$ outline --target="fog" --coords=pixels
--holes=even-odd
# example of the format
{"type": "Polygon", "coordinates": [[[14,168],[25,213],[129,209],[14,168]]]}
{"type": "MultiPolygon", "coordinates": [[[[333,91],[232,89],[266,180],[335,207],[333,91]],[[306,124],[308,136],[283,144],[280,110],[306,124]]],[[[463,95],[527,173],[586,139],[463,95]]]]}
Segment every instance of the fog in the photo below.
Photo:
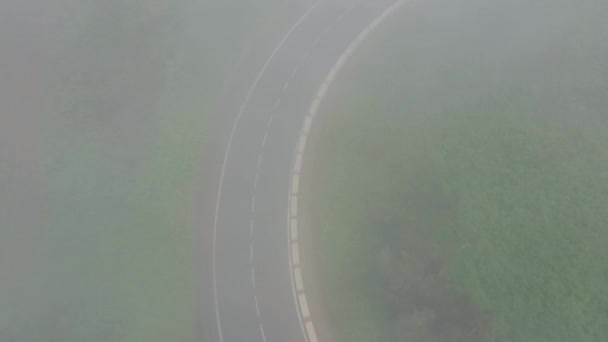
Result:
{"type": "Polygon", "coordinates": [[[200,319],[196,302],[200,287],[195,259],[198,247],[193,242],[200,232],[189,225],[192,180],[200,176],[206,123],[216,106],[223,82],[242,53],[248,29],[258,25],[255,7],[223,1],[7,1],[0,3],[0,341],[173,341],[194,339],[200,319]],[[251,20],[244,18],[246,11],[255,17],[251,20]],[[215,35],[218,30],[224,31],[222,38],[215,35]]]}
{"type": "Polygon", "coordinates": [[[606,293],[598,277],[607,269],[600,265],[607,255],[599,241],[606,241],[606,181],[607,103],[604,95],[607,84],[606,4],[599,1],[431,1],[409,3],[398,17],[380,29],[385,39],[368,39],[368,49],[359,53],[320,115],[329,117],[319,132],[314,191],[318,204],[314,205],[322,259],[320,278],[338,290],[328,290],[332,321],[343,340],[460,341],[600,340],[608,332],[602,327],[607,318],[601,311],[606,293]]]}
{"type": "MultiPolygon", "coordinates": [[[[251,107],[268,100],[276,76],[278,89],[296,73],[294,65],[318,34],[320,42],[288,87],[293,93],[282,102],[295,118],[275,129],[299,127],[321,81],[346,45],[391,2],[387,0],[321,0],[274,57],[273,49],[315,2],[307,0],[129,0],[3,0],[0,4],[0,342],[143,341],[216,341],[217,335],[211,269],[214,209],[222,164],[237,111],[261,68],[259,91],[251,96],[251,107]],[[338,33],[319,33],[321,23],[338,33]]],[[[368,37],[332,87],[324,114],[330,117],[313,146],[314,178],[330,190],[312,190],[309,196],[325,197],[318,203],[331,203],[329,192],[344,193],[345,207],[360,209],[357,214],[376,250],[370,251],[369,269],[351,271],[387,280],[382,285],[372,282],[369,300],[362,291],[352,295],[386,318],[374,328],[399,341],[410,335],[413,341],[465,341],[463,336],[441,334],[483,322],[473,340],[494,341],[573,338],[604,341],[608,292],[598,286],[606,279],[607,194],[608,106],[608,4],[606,0],[411,0],[368,37]],[[461,225],[438,238],[483,253],[500,249],[515,259],[517,244],[542,251],[529,258],[559,260],[564,264],[537,264],[558,270],[530,286],[528,301],[534,301],[543,285],[565,300],[558,309],[545,298],[539,299],[537,315],[546,310],[546,318],[521,329],[529,335],[510,335],[515,315],[501,315],[498,309],[517,310],[526,297],[514,297],[511,307],[504,292],[484,289],[482,259],[458,261],[450,246],[427,241],[424,219],[415,215],[430,212],[429,231],[462,218],[461,225]],[[411,314],[416,301],[387,295],[416,272],[401,266],[414,235],[427,247],[412,263],[440,259],[445,271],[428,288],[451,276],[449,283],[473,303],[459,301],[446,311],[468,312],[472,319],[436,334],[417,331],[441,311],[431,304],[411,314]],[[537,233],[564,244],[568,257],[530,242],[539,236],[512,234],[527,241],[504,245],[460,227],[477,224],[484,226],[542,228],[537,233]],[[490,220],[473,221],[485,214],[469,214],[468,195],[508,204],[478,209],[493,213],[490,220]],[[516,220],[520,214],[547,218],[527,227],[516,220]],[[550,335],[554,323],[568,321],[562,335],[550,335]],[[361,194],[349,193],[345,184],[360,187],[361,194]],[[499,188],[520,189],[521,193],[500,193],[499,188]],[[398,226],[388,233],[378,228],[384,224],[398,226]],[[436,219],[445,207],[451,219],[436,219]],[[577,277],[557,277],[577,269],[577,277]],[[388,248],[387,238],[403,245],[388,248]],[[322,164],[334,156],[340,162],[322,164]],[[485,152],[498,159],[482,159],[485,152]],[[324,149],[323,142],[339,147],[324,149]],[[525,193],[526,184],[536,192],[525,193]],[[594,321],[584,312],[597,314],[594,321]]],[[[337,341],[360,331],[344,322],[348,316],[333,291],[317,291],[311,305],[326,322],[322,325],[337,341]]],[[[338,279],[351,279],[348,270],[333,270],[317,266],[307,273],[314,290],[336,288],[339,284],[322,278],[332,270],[338,279]]],[[[271,320],[293,308],[276,301],[261,307],[266,330],[285,323],[271,320]]],[[[316,224],[337,227],[329,238],[339,236],[340,208],[326,218],[323,209],[311,205],[316,224]]],[[[290,150],[284,160],[288,170],[296,144],[295,137],[272,151],[290,150]]],[[[285,237],[280,235],[260,249],[283,252],[285,237]]],[[[301,252],[322,255],[319,260],[344,257],[316,247],[301,252]]],[[[499,260],[488,266],[512,271],[507,261],[499,260]]],[[[356,315],[364,327],[369,313],[356,315]]],[[[281,202],[288,192],[276,185],[281,202]]],[[[272,111],[253,108],[251,116],[272,111]]],[[[264,219],[284,215],[264,212],[264,219]]],[[[230,330],[230,318],[224,319],[224,329],[230,330]]]]}

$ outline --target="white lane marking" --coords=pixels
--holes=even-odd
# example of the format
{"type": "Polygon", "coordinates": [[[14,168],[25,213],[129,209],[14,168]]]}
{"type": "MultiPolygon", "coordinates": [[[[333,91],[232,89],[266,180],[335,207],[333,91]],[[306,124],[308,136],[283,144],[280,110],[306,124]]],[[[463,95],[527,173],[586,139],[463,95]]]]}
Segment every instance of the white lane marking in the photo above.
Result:
{"type": "Polygon", "coordinates": [[[310,129],[312,125],[312,116],[307,116],[304,123],[303,132],[304,134],[308,134],[310,129]]]}
{"type": "Polygon", "coordinates": [[[318,342],[316,331],[312,322],[313,321],[310,321],[306,323],[306,330],[308,334],[309,340],[311,342],[318,342]]]}
{"type": "Polygon", "coordinates": [[[253,245],[251,242],[250,247],[250,263],[253,263],[254,257],[253,245]]]}
{"type": "Polygon", "coordinates": [[[297,203],[298,197],[296,196],[292,196],[291,199],[291,213],[295,218],[297,215],[297,210],[298,206],[297,203]]]}
{"type": "Polygon", "coordinates": [[[257,287],[255,285],[255,272],[253,268],[251,268],[251,283],[253,288],[257,287]]]}
{"type": "Polygon", "coordinates": [[[297,154],[296,159],[295,165],[294,168],[294,173],[296,173],[296,174],[301,172],[302,165],[303,159],[303,155],[301,154],[297,154]]]}
{"type": "Polygon", "coordinates": [[[324,82],[318,92],[317,97],[318,98],[320,99],[325,97],[328,87],[328,83],[326,82],[324,82]]]}
{"type": "Polygon", "coordinates": [[[338,66],[336,69],[336,73],[337,73],[337,69],[339,69],[339,65],[340,66],[342,66],[349,57],[351,52],[350,48],[346,50],[345,54],[341,56],[338,60],[336,64],[336,66],[338,66]]]}
{"type": "Polygon", "coordinates": [[[320,41],[322,37],[323,36],[319,36],[313,43],[311,46],[311,48],[317,47],[316,46],[320,41]]]}
{"type": "Polygon", "coordinates": [[[292,263],[295,265],[299,265],[300,263],[299,245],[298,245],[297,241],[293,243],[292,244],[292,263]]]}
{"type": "Polygon", "coordinates": [[[265,147],[268,136],[268,131],[266,131],[266,133],[264,135],[262,142],[262,148],[264,148],[265,147]]]}
{"type": "Polygon", "coordinates": [[[299,267],[294,267],[294,274],[296,286],[297,291],[299,292],[303,291],[303,280],[301,271],[299,267]]]}
{"type": "Polygon", "coordinates": [[[292,189],[292,193],[295,195],[297,195],[299,191],[299,174],[298,176],[297,174],[293,176],[292,189]]]}
{"type": "Polygon", "coordinates": [[[299,66],[296,66],[292,72],[289,78],[289,81],[291,81],[297,73],[299,69],[299,66]]]}
{"type": "Polygon", "coordinates": [[[284,85],[283,89],[282,90],[282,94],[285,93],[288,88],[289,84],[289,81],[287,81],[284,85]]]}
{"type": "Polygon", "coordinates": [[[259,303],[257,295],[254,295],[254,299],[256,312],[258,319],[258,320],[260,331],[262,338],[263,341],[266,342],[266,338],[264,330],[263,325],[261,322],[260,312],[259,303]]]}
{"type": "Polygon", "coordinates": [[[313,106],[312,104],[311,108],[309,112],[309,115],[314,117],[314,115],[316,115],[320,102],[321,101],[317,98],[316,97],[314,101],[313,102],[313,106]]]}
{"type": "Polygon", "coordinates": [[[246,96],[237,114],[235,122],[231,130],[226,151],[222,165],[215,207],[213,232],[212,253],[212,274],[214,305],[218,334],[219,342],[223,342],[223,334],[220,314],[219,311],[219,304],[217,278],[217,235],[220,205],[221,201],[223,186],[227,163],[230,153],[236,130],[248,103],[261,78],[270,64],[274,57],[283,46],[287,40],[296,29],[305,19],[321,2],[321,0],[317,0],[294,24],[287,32],[275,48],[260,70],[254,81],[250,87],[246,96]]]}
{"type": "MultiPolygon", "coordinates": [[[[368,28],[367,28],[363,31],[363,35],[366,36],[371,30],[369,26],[368,28]]],[[[373,26],[373,23],[372,24],[373,26]]]]}
{"type": "Polygon", "coordinates": [[[330,86],[326,83],[328,82],[323,82],[323,85],[321,85],[321,89],[319,89],[319,93],[317,94],[317,98],[321,99],[324,98],[326,93],[327,93],[327,88],[330,86]]]}
{"type": "Polygon", "coordinates": [[[334,78],[357,47],[369,33],[374,28],[391,13],[404,4],[406,0],[399,0],[386,9],[365,29],[353,41],[343,53],[332,68],[324,81],[318,91],[315,99],[310,108],[309,114],[303,124],[298,145],[295,153],[296,157],[293,167],[291,178],[291,190],[288,199],[288,248],[291,252],[290,261],[290,267],[292,274],[292,289],[296,303],[299,308],[298,317],[299,315],[301,325],[304,324],[305,328],[305,337],[307,342],[319,342],[314,325],[311,319],[306,295],[303,284],[302,273],[299,266],[300,260],[297,236],[298,236],[297,219],[297,207],[299,180],[299,173],[301,172],[303,155],[306,145],[307,136],[312,124],[312,120],[315,116],[321,102],[334,78]]]}
{"type": "Polygon", "coordinates": [[[277,110],[280,104],[281,100],[280,96],[275,103],[274,108],[274,110],[277,110]]]}
{"type": "Polygon", "coordinates": [[[256,172],[255,177],[254,175],[253,189],[253,193],[257,192],[256,191],[259,179],[259,172],[256,172]]]}
{"type": "Polygon", "coordinates": [[[327,83],[332,83],[337,71],[337,70],[334,65],[334,67],[332,67],[327,77],[327,83]]]}
{"type": "Polygon", "coordinates": [[[310,317],[310,313],[306,296],[304,293],[301,293],[298,297],[299,302],[300,304],[300,308],[302,312],[302,317],[303,315],[304,319],[308,319],[310,317]]]}
{"type": "Polygon", "coordinates": [[[299,141],[298,152],[298,153],[303,154],[305,150],[306,144],[307,136],[303,134],[303,136],[302,134],[299,141]]]}
{"type": "Polygon", "coordinates": [[[263,325],[260,322],[259,326],[263,341],[264,342],[268,341],[266,339],[266,337],[264,331],[263,325]]]}
{"type": "Polygon", "coordinates": [[[260,316],[259,302],[258,301],[257,295],[254,295],[255,306],[256,310],[257,316],[260,316]]]}
{"type": "Polygon", "coordinates": [[[273,120],[273,117],[271,116],[268,121],[267,124],[267,130],[270,128],[273,120]]]}
{"type": "Polygon", "coordinates": [[[262,160],[262,156],[261,153],[258,157],[257,166],[256,165],[258,171],[259,169],[260,171],[262,160]]]}
{"type": "Polygon", "coordinates": [[[291,240],[293,241],[297,241],[298,239],[297,220],[298,219],[292,218],[291,221],[291,240]]]}

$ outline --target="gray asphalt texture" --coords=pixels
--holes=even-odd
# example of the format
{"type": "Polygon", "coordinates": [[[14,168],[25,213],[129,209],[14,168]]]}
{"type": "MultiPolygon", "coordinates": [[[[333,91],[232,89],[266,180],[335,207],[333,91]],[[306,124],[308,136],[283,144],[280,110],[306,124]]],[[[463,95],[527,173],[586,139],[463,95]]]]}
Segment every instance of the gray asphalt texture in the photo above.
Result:
{"type": "MultiPolygon", "coordinates": [[[[307,341],[302,328],[293,294],[287,243],[287,202],[294,152],[302,122],[318,88],[330,69],[353,39],[387,7],[392,4],[393,0],[321,0],[290,34],[272,58],[251,94],[236,126],[225,164],[218,206],[215,236],[215,278],[212,277],[213,265],[203,264],[203,276],[206,280],[202,300],[203,320],[201,329],[203,340],[211,342],[270,341],[307,341]],[[215,282],[215,292],[210,280],[215,282]]],[[[229,137],[237,116],[234,112],[225,116],[216,133],[225,137],[221,143],[224,151],[228,150],[229,137]]],[[[294,19],[292,26],[314,3],[308,2],[294,19]]],[[[237,111],[245,96],[233,99],[237,111]]]]}

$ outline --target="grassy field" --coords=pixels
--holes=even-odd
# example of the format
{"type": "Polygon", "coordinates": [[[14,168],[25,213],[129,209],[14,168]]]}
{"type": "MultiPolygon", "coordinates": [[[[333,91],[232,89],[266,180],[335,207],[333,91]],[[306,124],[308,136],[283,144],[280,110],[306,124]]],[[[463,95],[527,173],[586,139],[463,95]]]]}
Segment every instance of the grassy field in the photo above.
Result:
{"type": "Polygon", "coordinates": [[[543,1],[531,3],[527,1],[430,0],[413,3],[372,35],[340,77],[322,109],[313,168],[314,215],[321,252],[321,266],[328,314],[342,341],[601,341],[608,338],[608,192],[608,83],[607,44],[600,38],[608,34],[607,5],[600,1],[543,1]]]}
{"type": "Polygon", "coordinates": [[[86,341],[193,341],[195,328],[201,318],[196,316],[199,286],[196,271],[196,233],[188,223],[192,181],[196,174],[205,173],[204,137],[211,112],[216,110],[224,82],[244,51],[246,43],[268,20],[277,1],[269,0],[249,4],[233,1],[103,1],[57,0],[41,7],[5,4],[16,18],[34,18],[23,27],[42,21],[45,25],[36,35],[24,30],[17,35],[17,24],[8,22],[4,33],[15,34],[15,51],[30,44],[41,57],[36,64],[18,64],[21,75],[43,75],[42,81],[17,96],[26,96],[23,103],[38,101],[35,90],[42,94],[39,112],[29,111],[20,103],[2,114],[10,125],[12,114],[20,132],[2,143],[17,145],[16,151],[0,149],[0,188],[10,190],[0,192],[0,341],[82,342],[86,341]],[[25,172],[14,172],[15,165],[24,165],[25,172]],[[29,41],[30,36],[41,35],[44,39],[29,41]],[[20,124],[20,117],[29,117],[27,124],[20,124]],[[29,138],[36,142],[28,149],[29,138]],[[19,140],[19,134],[30,134],[19,140]]]}

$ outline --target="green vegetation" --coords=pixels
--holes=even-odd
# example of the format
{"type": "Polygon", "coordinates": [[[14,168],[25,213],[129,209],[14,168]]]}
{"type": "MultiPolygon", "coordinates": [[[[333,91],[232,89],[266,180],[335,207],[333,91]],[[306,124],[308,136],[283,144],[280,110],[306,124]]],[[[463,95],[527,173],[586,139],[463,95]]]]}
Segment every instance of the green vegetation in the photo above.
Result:
{"type": "Polygon", "coordinates": [[[404,8],[394,19],[371,36],[329,95],[321,114],[314,172],[315,216],[322,252],[321,263],[328,314],[343,341],[601,341],[608,338],[608,115],[608,67],[605,62],[608,46],[599,38],[608,34],[607,7],[600,1],[584,1],[576,4],[566,1],[506,2],[430,0],[404,8]]]}
{"type": "MultiPolygon", "coordinates": [[[[246,41],[267,22],[274,0],[259,1],[249,4],[233,1],[178,1],[60,0],[44,5],[51,11],[22,10],[44,22],[49,22],[47,38],[34,48],[46,53],[40,65],[26,66],[49,77],[41,91],[47,101],[42,113],[14,113],[33,117],[39,131],[37,149],[26,180],[33,183],[31,194],[0,192],[0,274],[0,340],[53,342],[114,341],[193,341],[195,329],[201,318],[196,315],[199,286],[195,251],[200,225],[192,227],[188,223],[193,179],[205,174],[204,136],[210,115],[217,107],[224,82],[244,51],[246,41]],[[10,202],[20,198],[35,198],[36,207],[24,200],[15,204],[29,217],[27,221],[10,212],[10,202]]],[[[10,164],[2,164],[0,170],[0,189],[13,185],[17,176],[10,175],[10,164]]],[[[35,101],[30,91],[24,100],[35,101]]],[[[14,5],[20,11],[28,6],[14,5]]]]}

